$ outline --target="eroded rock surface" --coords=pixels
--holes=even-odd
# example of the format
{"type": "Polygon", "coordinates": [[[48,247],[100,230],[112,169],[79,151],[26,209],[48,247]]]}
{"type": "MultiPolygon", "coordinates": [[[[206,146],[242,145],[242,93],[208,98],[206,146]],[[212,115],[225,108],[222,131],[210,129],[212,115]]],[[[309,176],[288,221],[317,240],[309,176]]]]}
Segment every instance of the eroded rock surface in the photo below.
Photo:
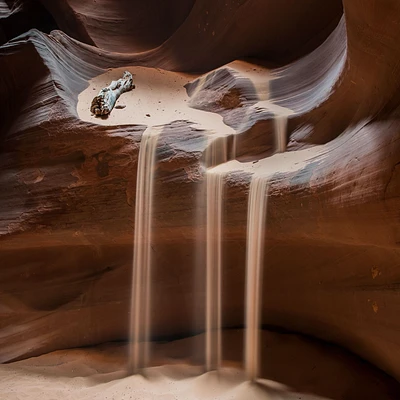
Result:
{"type": "MultiPolygon", "coordinates": [[[[33,29],[0,47],[0,183],[0,361],[5,362],[54,350],[127,339],[131,285],[132,244],[138,151],[141,137],[148,124],[133,120],[128,124],[101,125],[78,117],[78,96],[87,89],[90,80],[112,68],[133,66],[192,72],[221,66],[222,70],[191,79],[187,100],[200,109],[216,114],[236,134],[237,161],[228,163],[224,255],[224,326],[237,326],[243,323],[244,276],[247,196],[251,176],[258,168],[270,171],[263,313],[263,323],[316,336],[345,347],[400,380],[399,297],[399,127],[399,70],[400,5],[394,1],[344,1],[345,16],[323,44],[292,63],[274,70],[252,75],[253,66],[222,65],[239,57],[259,55],[271,62],[294,56],[300,42],[293,39],[292,14],[273,8],[268,18],[277,18],[288,48],[263,30],[276,26],[264,22],[266,1],[229,2],[195,3],[153,41],[146,42],[147,52],[132,54],[138,47],[129,31],[116,31],[113,43],[121,43],[121,47],[106,48],[97,40],[107,27],[97,12],[87,19],[83,5],[73,1],[43,2],[62,28],[76,40],[57,30],[48,35],[33,29]],[[271,157],[275,149],[274,117],[283,113],[288,119],[288,153],[271,157]],[[214,24],[225,27],[222,31],[213,30],[214,24]],[[225,79],[214,83],[221,74],[225,79]]],[[[152,331],[158,337],[183,335],[202,329],[202,305],[194,296],[197,233],[196,216],[205,210],[195,200],[204,177],[203,160],[209,137],[220,132],[177,116],[163,123],[157,153],[158,159],[155,191],[154,250],[154,311],[152,331]]],[[[312,37],[328,20],[338,22],[341,2],[310,2],[310,9],[296,1],[303,13],[326,15],[306,31],[312,37]]],[[[301,16],[297,17],[306,24],[310,19],[301,16]]],[[[128,107],[113,112],[128,113],[128,107]]]]}
{"type": "Polygon", "coordinates": [[[37,28],[48,33],[57,27],[56,23],[50,13],[42,5],[39,0],[0,0],[0,44],[3,44],[8,41],[32,28],[37,28]]]}

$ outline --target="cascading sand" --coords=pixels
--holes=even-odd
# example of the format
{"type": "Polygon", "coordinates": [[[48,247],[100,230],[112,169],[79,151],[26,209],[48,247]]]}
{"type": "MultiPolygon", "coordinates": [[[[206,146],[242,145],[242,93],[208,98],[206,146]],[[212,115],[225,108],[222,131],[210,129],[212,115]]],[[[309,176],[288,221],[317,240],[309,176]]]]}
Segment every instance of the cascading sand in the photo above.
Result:
{"type": "MultiPolygon", "coordinates": [[[[266,220],[268,189],[268,177],[261,175],[253,175],[250,185],[248,204],[247,229],[246,260],[246,279],[245,302],[245,324],[246,328],[245,335],[245,372],[247,379],[253,381],[259,377],[260,365],[260,338],[262,295],[264,256],[264,243],[266,220]]],[[[274,120],[276,143],[276,153],[283,153],[286,149],[286,139],[287,119],[287,115],[276,115],[274,120]]]]}
{"type": "Polygon", "coordinates": [[[245,341],[245,371],[247,379],[254,380],[259,377],[260,361],[259,357],[260,351],[259,345],[261,304],[261,298],[263,260],[265,228],[267,197],[266,191],[267,187],[267,181],[265,177],[261,176],[253,176],[250,186],[248,205],[247,244],[246,271],[245,318],[246,322],[245,341]]]}
{"type": "MultiPolygon", "coordinates": [[[[206,252],[207,254],[206,261],[206,313],[205,349],[206,371],[217,370],[221,367],[221,355],[222,351],[221,334],[222,284],[222,226],[223,182],[224,175],[213,168],[208,168],[206,175],[207,199],[206,205],[207,209],[206,252]]],[[[212,138],[207,149],[206,158],[206,166],[213,166],[227,161],[227,136],[212,138]]]]}
{"type": "Polygon", "coordinates": [[[281,153],[286,151],[286,140],[288,115],[282,115],[276,114],[274,120],[274,126],[276,145],[276,152],[281,153]]]}
{"type": "Polygon", "coordinates": [[[131,373],[137,373],[139,369],[148,366],[149,359],[150,325],[151,283],[151,234],[154,170],[157,143],[160,132],[160,128],[150,127],[143,132],[139,153],[136,193],[135,224],[132,293],[130,330],[130,346],[129,357],[130,363],[129,368],[131,373]]]}

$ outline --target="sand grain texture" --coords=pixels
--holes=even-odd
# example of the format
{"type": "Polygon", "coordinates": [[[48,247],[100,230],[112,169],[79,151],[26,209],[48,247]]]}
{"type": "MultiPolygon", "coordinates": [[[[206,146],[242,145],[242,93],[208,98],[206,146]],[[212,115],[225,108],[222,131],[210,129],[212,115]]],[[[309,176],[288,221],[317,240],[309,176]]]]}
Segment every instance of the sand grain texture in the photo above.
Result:
{"type": "Polygon", "coordinates": [[[62,350],[35,358],[0,366],[0,394],[8,400],[66,399],[85,400],[138,399],[142,400],[165,399],[206,400],[216,399],[227,400],[261,399],[266,400],[320,400],[329,398],[338,399],[378,398],[382,400],[394,400],[399,392],[396,384],[387,377],[343,351],[296,335],[271,333],[264,331],[262,335],[263,343],[262,351],[265,356],[262,375],[268,379],[260,379],[257,384],[246,383],[241,364],[241,331],[223,332],[225,347],[224,355],[225,365],[220,374],[213,372],[204,374],[196,361],[201,352],[201,345],[204,341],[204,335],[168,343],[152,345],[154,366],[146,370],[144,375],[127,376],[127,361],[128,347],[123,344],[108,344],[87,349],[62,350]],[[311,394],[295,393],[297,389],[311,394]],[[170,365],[157,366],[165,363],[170,365]]]}

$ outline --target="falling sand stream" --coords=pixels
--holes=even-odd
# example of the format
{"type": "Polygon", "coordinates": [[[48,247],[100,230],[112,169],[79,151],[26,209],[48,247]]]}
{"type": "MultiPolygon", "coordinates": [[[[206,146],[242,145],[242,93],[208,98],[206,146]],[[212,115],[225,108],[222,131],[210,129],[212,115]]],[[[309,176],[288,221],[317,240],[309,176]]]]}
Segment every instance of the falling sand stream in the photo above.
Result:
{"type": "MultiPolygon", "coordinates": [[[[260,365],[260,340],[262,296],[264,257],[264,244],[267,210],[268,188],[268,176],[253,174],[250,186],[248,204],[247,228],[246,263],[245,317],[245,358],[244,362],[246,378],[252,381],[259,377],[260,365]]],[[[283,115],[275,115],[274,128],[275,126],[276,153],[284,152],[286,148],[286,138],[287,116],[283,115]]]]}
{"type": "Polygon", "coordinates": [[[140,369],[148,366],[149,358],[150,329],[151,285],[151,233],[154,173],[154,166],[156,154],[156,148],[161,129],[156,127],[149,127],[143,132],[139,153],[136,192],[135,223],[132,294],[130,333],[130,347],[129,356],[130,364],[129,368],[132,373],[137,373],[140,369]]]}
{"type": "Polygon", "coordinates": [[[248,205],[247,240],[246,271],[245,312],[245,369],[246,377],[250,380],[255,380],[259,375],[260,362],[259,358],[260,350],[259,346],[260,338],[261,293],[263,274],[263,262],[265,227],[267,197],[266,193],[267,181],[263,176],[253,176],[250,186],[248,205]]]}
{"type": "MultiPolygon", "coordinates": [[[[235,136],[251,128],[251,114],[264,109],[274,115],[276,152],[285,151],[287,117],[294,112],[273,103],[269,97],[269,71],[240,61],[227,65],[252,81],[257,90],[259,102],[243,104],[247,110],[236,129],[226,125],[220,114],[192,108],[184,86],[196,77],[157,69],[133,66],[113,69],[93,79],[87,89],[80,94],[77,110],[81,120],[93,124],[118,127],[111,132],[133,148],[137,145],[139,129],[148,125],[141,138],[136,181],[135,227],[132,292],[130,322],[130,341],[128,348],[130,375],[126,373],[126,346],[112,344],[107,358],[102,347],[98,349],[83,349],[80,359],[74,351],[68,359],[63,352],[50,353],[48,361],[33,358],[21,363],[2,365],[4,375],[1,391],[7,390],[6,398],[30,398],[35,391],[40,396],[59,398],[138,398],[142,399],[169,398],[190,400],[209,399],[253,399],[294,400],[298,398],[316,400],[315,396],[291,393],[282,385],[262,379],[260,369],[261,353],[266,357],[273,376],[282,365],[283,347],[274,347],[275,353],[260,344],[271,340],[271,333],[260,331],[262,305],[264,232],[267,216],[267,197],[273,173],[301,171],[311,160],[322,159],[328,151],[322,146],[260,158],[257,163],[235,160],[235,136]],[[174,121],[185,121],[198,131],[203,131],[208,141],[204,162],[205,170],[201,193],[196,196],[201,223],[195,233],[203,247],[198,270],[204,279],[206,290],[197,291],[199,303],[205,310],[205,316],[198,314],[206,334],[194,338],[166,343],[150,343],[153,318],[151,314],[151,298],[154,293],[151,259],[153,190],[157,145],[161,129],[174,121]],[[223,252],[225,240],[224,235],[225,186],[238,171],[246,176],[252,175],[248,198],[247,251],[245,282],[245,313],[244,370],[239,366],[242,361],[242,331],[222,330],[224,299],[222,289],[224,265],[223,252]],[[113,80],[120,78],[125,68],[135,76],[136,89],[120,97],[119,104],[107,119],[94,118],[89,111],[93,94],[113,80]],[[193,358],[186,358],[194,346],[197,352],[193,358]],[[226,364],[222,359],[222,341],[225,345],[226,364]],[[198,356],[198,349],[204,350],[205,362],[198,356]],[[31,371],[25,368],[26,361],[31,371]],[[17,390],[24,394],[19,396],[17,390]]],[[[286,351],[292,357],[298,347],[297,337],[286,351]]],[[[328,369],[321,379],[323,388],[332,369],[328,369]]],[[[290,369],[296,377],[302,373],[290,364],[290,369]]],[[[311,390],[306,378],[305,392],[311,390]]]]}
{"type": "MultiPolygon", "coordinates": [[[[151,253],[153,185],[157,143],[162,126],[176,120],[190,121],[207,132],[208,140],[204,163],[206,168],[204,187],[206,194],[205,236],[201,240],[206,239],[206,257],[202,272],[205,278],[205,367],[206,371],[219,370],[222,366],[221,322],[223,305],[222,282],[223,259],[222,254],[223,234],[224,186],[225,177],[231,166],[229,159],[235,160],[236,135],[244,130],[252,110],[260,108],[270,111],[274,116],[276,152],[285,152],[287,117],[294,112],[272,103],[269,98],[269,72],[262,68],[255,68],[243,62],[235,62],[228,66],[252,81],[257,90],[258,102],[249,105],[241,126],[237,131],[225,124],[221,115],[189,107],[185,85],[193,80],[193,76],[140,67],[126,67],[135,77],[136,89],[121,96],[121,101],[132,105],[122,110],[114,111],[107,120],[95,119],[95,123],[102,124],[145,124],[149,126],[142,135],[139,154],[136,193],[134,246],[129,355],[131,374],[149,366],[150,349],[151,303],[151,253]],[[151,109],[156,111],[150,115],[146,111],[151,109]]],[[[245,315],[245,374],[250,381],[259,377],[259,337],[262,283],[263,254],[267,181],[264,171],[254,172],[250,187],[248,209],[245,315]]],[[[92,87],[82,97],[78,111],[83,119],[93,123],[94,119],[86,114],[93,95],[92,87]]],[[[125,69],[113,69],[91,83],[100,88],[120,75],[125,69]]],[[[199,80],[193,95],[198,94],[206,81],[205,76],[199,80]]],[[[245,164],[234,161],[233,169],[246,169],[245,164]]],[[[264,163],[261,159],[258,166],[264,163]]]]}
{"type": "MultiPolygon", "coordinates": [[[[131,310],[130,372],[136,373],[149,365],[150,322],[151,280],[151,229],[155,151],[160,132],[160,128],[150,127],[143,133],[139,154],[137,182],[133,272],[133,288],[131,310]]],[[[225,172],[213,167],[226,163],[228,159],[228,135],[209,136],[205,157],[206,171],[206,271],[205,338],[205,371],[220,370],[222,362],[222,343],[221,339],[222,319],[222,265],[223,189],[225,172]]],[[[244,366],[247,379],[253,381],[259,377],[260,327],[263,259],[267,197],[267,179],[262,175],[254,175],[251,180],[248,205],[245,305],[245,353],[244,366]]],[[[284,152],[286,144],[286,134],[287,116],[275,114],[275,131],[276,153],[284,152]]],[[[230,158],[234,158],[236,154],[230,154],[230,158]]]]}
{"type": "MultiPolygon", "coordinates": [[[[267,194],[267,186],[268,178],[262,175],[254,174],[251,181],[248,202],[246,258],[245,318],[245,356],[244,363],[246,378],[252,381],[259,377],[260,351],[261,299],[262,293],[264,241],[266,220],[267,194]]],[[[222,296],[222,244],[223,240],[222,235],[223,220],[222,219],[224,178],[226,173],[223,168],[208,168],[206,175],[207,195],[207,222],[206,241],[207,245],[206,274],[206,344],[205,349],[206,371],[217,370],[221,368],[222,348],[221,336],[222,296]]],[[[206,153],[206,165],[213,166],[227,162],[227,136],[211,140],[206,153]]],[[[274,126],[276,153],[284,152],[286,148],[286,133],[287,119],[286,115],[275,114],[274,126]]],[[[235,158],[235,154],[231,154],[231,158],[235,158]]]]}
{"type": "Polygon", "coordinates": [[[206,371],[217,370],[221,367],[222,349],[221,335],[222,291],[222,230],[223,184],[224,174],[212,168],[214,166],[226,162],[228,157],[228,136],[221,136],[219,137],[210,137],[208,146],[206,152],[206,166],[210,167],[206,173],[206,207],[207,211],[206,222],[206,300],[205,308],[206,310],[205,333],[205,364],[206,371]]]}

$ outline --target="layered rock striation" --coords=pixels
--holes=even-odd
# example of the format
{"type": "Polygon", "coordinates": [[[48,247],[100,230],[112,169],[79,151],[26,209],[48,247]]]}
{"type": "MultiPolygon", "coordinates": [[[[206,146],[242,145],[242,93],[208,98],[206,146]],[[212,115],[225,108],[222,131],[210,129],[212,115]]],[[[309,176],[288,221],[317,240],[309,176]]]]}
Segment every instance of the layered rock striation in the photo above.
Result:
{"type": "MultiPolygon", "coordinates": [[[[151,2],[136,11],[127,2],[98,1],[91,9],[85,2],[66,1],[43,2],[61,29],[48,34],[32,29],[0,46],[0,349],[1,363],[66,348],[127,339],[138,150],[147,123],[102,123],[88,114],[84,120],[78,113],[78,95],[91,88],[89,81],[113,68],[132,66],[171,71],[213,71],[186,77],[187,104],[196,109],[219,116],[236,137],[236,161],[227,162],[224,244],[224,326],[229,327],[243,325],[244,275],[248,188],[252,173],[262,170],[270,175],[266,243],[263,323],[338,343],[400,380],[399,297],[399,167],[399,60],[400,6],[396,0],[349,0],[342,4],[338,1],[277,4],[259,1],[173,2],[173,18],[163,25],[166,10],[155,5],[153,14],[148,13],[151,2]],[[287,153],[275,156],[274,118],[279,114],[288,118],[287,153]],[[253,63],[231,61],[248,56],[262,57],[264,62],[286,64],[270,71],[253,63]]],[[[154,311],[152,331],[156,337],[170,337],[202,330],[202,323],[192,316],[204,312],[193,293],[196,274],[196,240],[200,229],[196,217],[205,209],[195,201],[204,177],[203,161],[210,138],[219,130],[177,114],[162,124],[155,186],[153,250],[154,268],[154,311]]]]}

